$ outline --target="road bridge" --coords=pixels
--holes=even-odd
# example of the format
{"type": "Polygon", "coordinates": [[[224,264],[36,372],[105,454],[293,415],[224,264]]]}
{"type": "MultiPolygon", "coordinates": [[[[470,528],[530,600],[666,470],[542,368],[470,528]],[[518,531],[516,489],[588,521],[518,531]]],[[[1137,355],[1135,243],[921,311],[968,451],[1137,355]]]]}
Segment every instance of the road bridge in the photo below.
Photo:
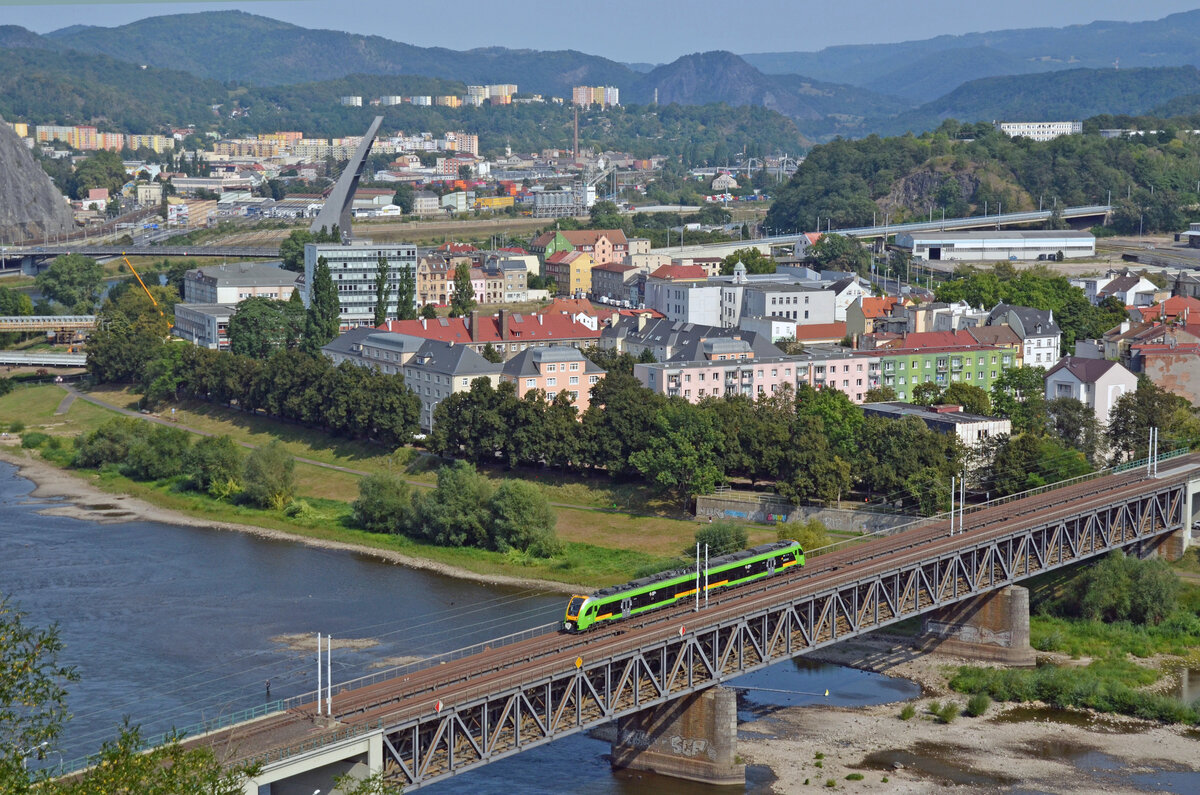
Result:
{"type": "MultiPolygon", "coordinates": [[[[838,234],[863,239],[875,239],[903,232],[955,231],[1024,225],[1047,222],[1054,211],[1030,211],[917,222],[830,230],[838,234]]],[[[668,254],[673,257],[725,257],[739,249],[756,248],[764,254],[770,254],[773,249],[795,245],[804,233],[795,233],[735,242],[688,245],[654,249],[653,253],[668,254]]],[[[1094,205],[1060,209],[1060,216],[1066,220],[1090,218],[1103,219],[1112,209],[1110,205],[1094,205]]]]}
{"type": "Polygon", "coordinates": [[[221,751],[228,763],[253,761],[263,764],[246,793],[314,784],[357,764],[411,790],[586,729],[696,695],[729,679],[904,620],[989,596],[1026,578],[1122,549],[1139,555],[1182,554],[1196,518],[1194,496],[1200,489],[1200,455],[1162,456],[1153,471],[1144,463],[970,510],[955,534],[945,517],[917,522],[907,530],[810,558],[806,566],[762,582],[714,594],[700,611],[687,606],[658,611],[580,635],[561,634],[553,625],[333,687],[332,715],[318,715],[315,693],[268,706],[267,714],[189,740],[221,751]]]}
{"type": "Polygon", "coordinates": [[[83,315],[43,316],[31,315],[29,316],[0,316],[0,332],[27,332],[50,331],[56,332],[65,331],[92,331],[97,325],[97,315],[83,315]]]}
{"type": "Polygon", "coordinates": [[[28,352],[20,351],[0,351],[0,365],[11,366],[52,367],[81,367],[87,365],[87,358],[85,353],[28,352]]]}

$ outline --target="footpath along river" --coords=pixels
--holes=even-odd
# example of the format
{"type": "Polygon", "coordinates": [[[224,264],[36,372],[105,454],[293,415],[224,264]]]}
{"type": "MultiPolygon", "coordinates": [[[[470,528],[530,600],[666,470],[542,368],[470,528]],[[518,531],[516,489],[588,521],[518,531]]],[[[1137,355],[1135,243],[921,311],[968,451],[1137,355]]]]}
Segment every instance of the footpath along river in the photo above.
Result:
{"type": "MultiPolygon", "coordinates": [[[[398,566],[364,555],[235,533],[121,518],[118,508],[100,497],[86,505],[102,522],[46,513],[62,503],[30,496],[35,484],[0,460],[0,592],[12,596],[38,625],[58,622],[65,645],[64,662],[77,666],[82,680],[69,688],[71,719],[60,747],[45,762],[52,764],[93,753],[127,715],[150,735],[265,703],[270,679],[272,700],[312,690],[316,677],[314,633],[333,634],[335,680],[340,681],[559,619],[565,597],[529,589],[487,585],[398,566]]],[[[1014,723],[960,721],[949,727],[896,719],[896,702],[917,697],[921,689],[912,681],[845,667],[797,660],[730,682],[745,689],[740,699],[742,752],[750,764],[747,792],[807,792],[835,776],[839,790],[924,793],[952,783],[977,792],[1200,791],[1200,775],[1169,763],[1182,741],[1194,753],[1200,746],[1184,735],[1155,736],[1159,729],[1112,727],[1112,740],[1146,742],[1167,755],[1163,762],[1134,768],[1108,748],[1068,741],[1059,735],[1078,727],[1045,723],[1046,713],[1033,713],[1014,723]],[[981,760],[970,761],[965,735],[978,735],[977,755],[987,756],[1009,734],[1023,742],[1001,772],[980,772],[981,760]],[[1050,762],[1066,763],[1073,787],[1043,768],[1050,762]],[[864,781],[845,780],[848,771],[863,771],[864,781]],[[829,755],[818,768],[816,754],[829,755]]],[[[428,788],[429,793],[617,793],[632,795],[730,792],[646,774],[610,771],[607,742],[577,735],[428,788]]]]}

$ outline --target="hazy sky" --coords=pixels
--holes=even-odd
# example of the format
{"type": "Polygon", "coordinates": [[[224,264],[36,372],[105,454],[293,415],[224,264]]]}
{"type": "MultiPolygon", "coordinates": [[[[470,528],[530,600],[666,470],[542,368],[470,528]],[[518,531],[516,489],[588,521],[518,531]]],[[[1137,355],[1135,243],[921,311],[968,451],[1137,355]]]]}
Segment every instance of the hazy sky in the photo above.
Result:
{"type": "Polygon", "coordinates": [[[720,49],[744,52],[814,50],[837,44],[878,43],[927,38],[936,35],[1025,27],[1059,27],[1101,20],[1148,20],[1200,7],[1200,0],[1012,0],[998,3],[981,3],[970,0],[820,0],[467,0],[448,3],[405,0],[259,0],[236,3],[162,1],[157,3],[0,0],[0,24],[17,24],[42,33],[72,24],[115,26],[153,15],[236,8],[305,26],[379,35],[412,44],[462,49],[484,46],[543,49],[575,49],[623,61],[668,62],[686,53],[720,49]]]}

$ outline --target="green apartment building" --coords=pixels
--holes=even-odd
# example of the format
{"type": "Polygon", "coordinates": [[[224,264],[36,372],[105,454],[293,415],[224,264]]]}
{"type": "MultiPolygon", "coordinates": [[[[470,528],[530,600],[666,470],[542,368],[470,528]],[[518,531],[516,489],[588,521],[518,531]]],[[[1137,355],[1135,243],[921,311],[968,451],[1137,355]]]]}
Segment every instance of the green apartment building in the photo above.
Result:
{"type": "Polygon", "coordinates": [[[880,383],[895,390],[898,400],[907,402],[911,400],[912,388],[919,383],[937,383],[944,389],[954,383],[965,383],[990,391],[992,385],[1003,371],[1020,365],[1017,354],[1010,347],[979,345],[973,346],[935,347],[884,349],[876,351],[880,358],[880,383]]]}

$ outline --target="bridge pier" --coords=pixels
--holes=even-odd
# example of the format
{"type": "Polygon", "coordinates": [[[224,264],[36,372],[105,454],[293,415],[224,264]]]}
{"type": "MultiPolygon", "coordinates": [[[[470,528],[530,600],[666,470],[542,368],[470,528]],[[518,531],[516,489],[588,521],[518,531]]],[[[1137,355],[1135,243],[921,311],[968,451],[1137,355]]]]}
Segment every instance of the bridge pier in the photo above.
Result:
{"type": "Polygon", "coordinates": [[[737,760],[737,712],[735,691],[722,687],[713,687],[617,720],[617,739],[612,744],[613,768],[650,771],[664,775],[717,785],[745,785],[745,765],[737,760]]]}
{"type": "Polygon", "coordinates": [[[1035,664],[1034,652],[1030,645],[1029,612],[1029,594],[1026,588],[1019,586],[1008,586],[999,590],[984,594],[926,614],[923,619],[924,650],[937,651],[971,659],[1002,663],[1013,666],[1031,666],[1035,664]]]}

